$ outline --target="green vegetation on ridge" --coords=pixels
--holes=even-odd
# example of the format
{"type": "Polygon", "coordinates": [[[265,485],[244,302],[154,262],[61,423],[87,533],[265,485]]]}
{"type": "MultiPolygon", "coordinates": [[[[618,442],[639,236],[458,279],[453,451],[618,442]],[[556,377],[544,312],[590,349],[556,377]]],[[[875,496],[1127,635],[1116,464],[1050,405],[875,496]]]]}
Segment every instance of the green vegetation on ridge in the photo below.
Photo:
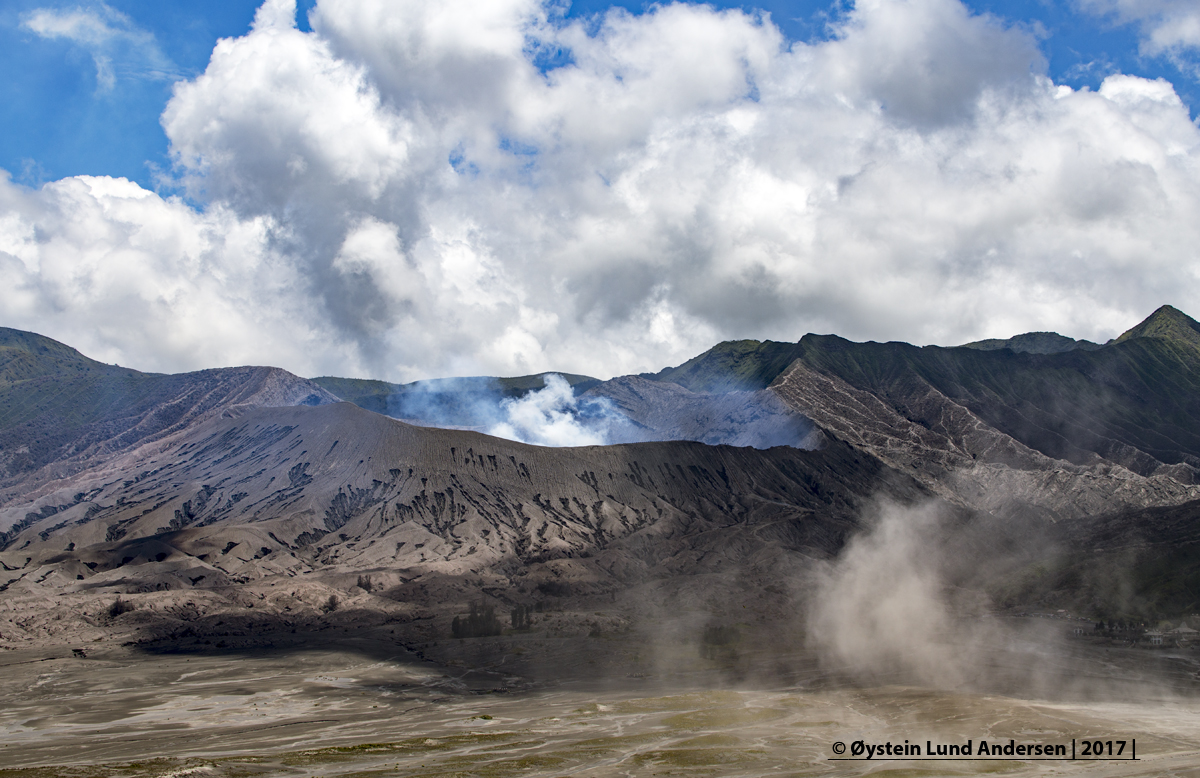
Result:
{"type": "Polygon", "coordinates": [[[960,347],[989,351],[1007,348],[1015,352],[1041,354],[1060,353],[1075,350],[1098,350],[1105,345],[1083,340],[1077,340],[1052,332],[1029,332],[1006,339],[988,339],[964,344],[960,347]]]}
{"type": "Polygon", "coordinates": [[[119,426],[155,403],[162,394],[162,382],[170,377],[148,374],[91,360],[72,348],[44,336],[0,327],[0,476],[32,470],[50,461],[61,448],[75,442],[99,440],[104,430],[119,426]]]}
{"type": "Polygon", "coordinates": [[[735,391],[751,391],[764,389],[800,356],[799,344],[770,341],[742,340],[722,342],[700,355],[677,367],[666,368],[656,374],[642,374],[644,378],[675,383],[695,392],[717,393],[735,391]]]}
{"type": "Polygon", "coordinates": [[[1152,338],[1188,344],[1200,348],[1200,323],[1170,305],[1164,305],[1155,311],[1150,317],[1116,338],[1115,343],[1121,343],[1140,338],[1152,338]]]}
{"type": "Polygon", "coordinates": [[[1146,475],[1161,463],[1188,463],[1200,466],[1200,324],[1173,308],[1165,305],[1141,323],[1105,346],[1071,339],[1054,333],[1028,333],[1003,341],[984,341],[962,347],[919,347],[904,343],[853,342],[834,335],[805,335],[797,344],[751,340],[723,342],[684,364],[643,377],[676,383],[696,392],[720,392],[766,388],[797,360],[815,371],[840,378],[854,388],[875,394],[909,419],[928,426],[939,423],[937,418],[924,418],[920,400],[932,389],[965,406],[997,429],[1051,457],[1083,464],[1099,456],[1118,461],[1146,475]]]}

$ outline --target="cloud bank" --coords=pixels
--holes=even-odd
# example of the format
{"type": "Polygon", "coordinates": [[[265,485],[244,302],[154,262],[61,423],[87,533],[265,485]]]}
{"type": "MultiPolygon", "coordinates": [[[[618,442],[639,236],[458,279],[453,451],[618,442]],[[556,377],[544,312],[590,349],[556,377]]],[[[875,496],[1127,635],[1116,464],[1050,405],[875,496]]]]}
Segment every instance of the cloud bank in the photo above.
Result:
{"type": "Polygon", "coordinates": [[[827,42],[788,44],[767,17],[684,4],[662,5],[639,17],[617,9],[590,20],[569,21],[535,0],[319,0],[306,33],[296,29],[294,2],[266,0],[247,35],[219,41],[204,74],[178,84],[161,120],[176,164],[175,196],[160,196],[121,179],[75,177],[30,190],[0,179],[0,321],[67,341],[94,357],[164,372],[241,363],[273,363],[303,374],[358,375],[402,381],[437,375],[526,374],[551,369],[606,377],[679,363],[724,338],[796,339],[809,330],[866,338],[953,343],[1038,329],[1103,341],[1166,302],[1188,309],[1200,288],[1200,133],[1169,83],[1114,74],[1096,91],[1076,91],[1048,80],[1035,40],[991,17],[971,15],[957,0],[860,0],[827,42]]]}

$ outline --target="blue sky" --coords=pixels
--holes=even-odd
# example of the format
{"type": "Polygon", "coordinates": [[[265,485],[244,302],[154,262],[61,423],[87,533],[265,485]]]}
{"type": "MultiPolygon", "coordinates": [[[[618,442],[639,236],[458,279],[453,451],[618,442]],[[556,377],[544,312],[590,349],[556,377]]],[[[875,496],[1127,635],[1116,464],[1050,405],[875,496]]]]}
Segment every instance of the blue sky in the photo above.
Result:
{"type": "Polygon", "coordinates": [[[607,377],[676,365],[725,339],[795,340],[808,332],[943,346],[1043,329],[1103,342],[1167,303],[1193,314],[1200,295],[1200,7],[1195,0],[858,0],[853,4],[763,1],[778,29],[708,5],[631,5],[626,14],[589,0],[568,9],[588,22],[564,24],[538,0],[321,0],[320,28],[308,30],[309,3],[286,0],[190,4],[135,0],[11,0],[0,7],[0,168],[0,323],[67,342],[97,359],[163,372],[242,364],[273,364],[303,375],[345,375],[401,381],[452,375],[519,375],[551,370],[607,377]]]}
{"type": "MultiPolygon", "coordinates": [[[[101,83],[91,49],[70,40],[40,36],[21,23],[38,8],[95,8],[95,4],[38,0],[8,0],[0,11],[0,67],[6,75],[0,83],[0,165],[19,182],[30,186],[76,174],[123,176],[156,189],[156,172],[170,170],[166,137],[158,121],[175,81],[203,73],[217,38],[245,35],[259,3],[248,0],[229,0],[199,3],[164,0],[111,0],[106,6],[124,17],[128,28],[148,33],[169,66],[166,72],[148,72],[136,52],[114,50],[112,82],[101,83]]],[[[1195,117],[1200,106],[1200,83],[1166,58],[1140,55],[1137,25],[1079,11],[1074,3],[1057,0],[972,0],[967,4],[976,13],[989,13],[1035,32],[1053,80],[1075,87],[1097,87],[1104,77],[1115,72],[1169,80],[1195,117]]],[[[715,2],[711,6],[765,9],[790,40],[812,41],[826,38],[827,22],[845,9],[841,5],[817,1],[791,2],[768,0],[758,4],[715,2]]],[[[600,13],[615,4],[594,0],[572,3],[568,16],[575,17],[600,13]]],[[[616,2],[637,15],[645,10],[646,2],[616,2]]],[[[300,28],[315,0],[300,0],[300,28]]]]}

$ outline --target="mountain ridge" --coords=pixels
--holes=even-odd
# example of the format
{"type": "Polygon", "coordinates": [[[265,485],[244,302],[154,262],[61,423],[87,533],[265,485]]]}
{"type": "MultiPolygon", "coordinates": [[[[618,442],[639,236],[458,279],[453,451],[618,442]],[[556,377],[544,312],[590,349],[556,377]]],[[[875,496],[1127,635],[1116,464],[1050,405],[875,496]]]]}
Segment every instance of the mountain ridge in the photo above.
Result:
{"type": "Polygon", "coordinates": [[[163,438],[238,405],[319,404],[337,402],[338,398],[312,383],[274,367],[217,368],[180,374],[154,374],[97,362],[70,347],[41,335],[0,328],[0,505],[7,504],[33,488],[98,465],[116,455],[163,438]]]}
{"type": "Polygon", "coordinates": [[[1116,338],[1113,342],[1117,344],[1140,338],[1153,338],[1184,343],[1200,349],[1200,323],[1170,305],[1163,305],[1144,320],[1116,338]]]}
{"type": "MultiPolygon", "coordinates": [[[[342,401],[317,384],[274,368],[230,368],[165,377],[102,365],[59,343],[19,335],[8,351],[14,379],[0,385],[0,464],[8,467],[0,510],[0,607],[25,609],[0,630],[0,641],[48,640],[78,616],[46,602],[98,603],[119,593],[207,604],[210,628],[256,601],[278,625],[297,624],[288,609],[301,609],[314,624],[328,598],[354,595],[356,578],[374,574],[389,593],[378,617],[427,620],[413,635],[448,628],[451,609],[485,596],[501,606],[527,607],[539,596],[580,604],[640,586],[674,587],[694,598],[733,596],[705,590],[707,576],[734,581],[763,613],[799,607],[780,580],[803,587],[865,527],[877,501],[943,514],[962,560],[960,585],[995,589],[1000,603],[1025,594],[1048,601],[1068,595],[1022,582],[1037,565],[1059,565],[1054,582],[1095,566],[1070,552],[1133,521],[1119,542],[1132,549],[1141,537],[1155,550],[1190,541],[1190,517],[1200,510],[1200,352],[1180,327],[1199,332],[1183,314],[1162,309],[1120,343],[1045,353],[850,341],[833,335],[807,335],[794,344],[755,340],[720,344],[674,369],[576,386],[577,398],[609,401],[647,442],[568,448],[531,446],[467,431],[413,426],[342,401]],[[997,538],[1014,551],[1000,560],[989,558],[997,538]],[[15,460],[22,445],[41,459],[24,466],[15,460]],[[267,593],[280,583],[296,594],[292,600],[267,593]]],[[[1140,577],[1139,612],[1181,607],[1194,587],[1195,559],[1145,552],[1155,574],[1140,577]]],[[[145,615],[145,635],[196,633],[196,621],[145,615]]],[[[1110,590],[1084,587],[1070,595],[1122,613],[1110,590]]],[[[511,397],[546,386],[545,374],[510,382],[511,397]]],[[[368,396],[392,388],[365,383],[368,396]]]]}
{"type": "Polygon", "coordinates": [[[59,375],[69,366],[75,372],[85,372],[93,368],[111,367],[87,357],[74,348],[39,334],[0,326],[0,386],[6,385],[47,375],[52,367],[54,374],[59,375]]]}
{"type": "Polygon", "coordinates": [[[482,376],[430,379],[401,384],[372,379],[355,379],[326,376],[308,379],[338,397],[371,411],[395,418],[421,419],[435,416],[444,425],[468,427],[485,425],[491,421],[480,416],[477,406],[494,398],[514,399],[544,388],[549,375],[561,376],[579,394],[600,383],[599,379],[577,374],[547,372],[518,377],[498,377],[482,376]]]}
{"type": "Polygon", "coordinates": [[[1005,339],[987,339],[963,344],[958,348],[971,348],[979,350],[997,350],[1006,348],[1016,352],[1042,354],[1059,353],[1076,349],[1091,350],[1102,348],[1106,345],[1084,340],[1077,340],[1052,332],[1041,331],[1025,333],[1005,339]]]}

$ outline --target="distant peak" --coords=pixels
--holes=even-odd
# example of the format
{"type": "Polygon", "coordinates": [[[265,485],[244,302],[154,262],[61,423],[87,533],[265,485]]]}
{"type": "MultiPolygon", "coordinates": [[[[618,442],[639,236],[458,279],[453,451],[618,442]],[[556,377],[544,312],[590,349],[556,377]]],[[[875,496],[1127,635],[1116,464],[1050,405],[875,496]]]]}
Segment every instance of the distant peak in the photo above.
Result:
{"type": "Polygon", "coordinates": [[[1163,305],[1143,321],[1118,337],[1115,342],[1120,343],[1139,338],[1155,338],[1188,343],[1200,349],[1200,323],[1172,306],[1163,305]]]}
{"type": "Polygon", "coordinates": [[[1102,345],[1084,340],[1077,340],[1052,332],[1029,332],[1006,339],[989,339],[965,344],[960,347],[988,351],[1007,349],[1020,353],[1051,354],[1079,350],[1096,350],[1102,345]]]}

